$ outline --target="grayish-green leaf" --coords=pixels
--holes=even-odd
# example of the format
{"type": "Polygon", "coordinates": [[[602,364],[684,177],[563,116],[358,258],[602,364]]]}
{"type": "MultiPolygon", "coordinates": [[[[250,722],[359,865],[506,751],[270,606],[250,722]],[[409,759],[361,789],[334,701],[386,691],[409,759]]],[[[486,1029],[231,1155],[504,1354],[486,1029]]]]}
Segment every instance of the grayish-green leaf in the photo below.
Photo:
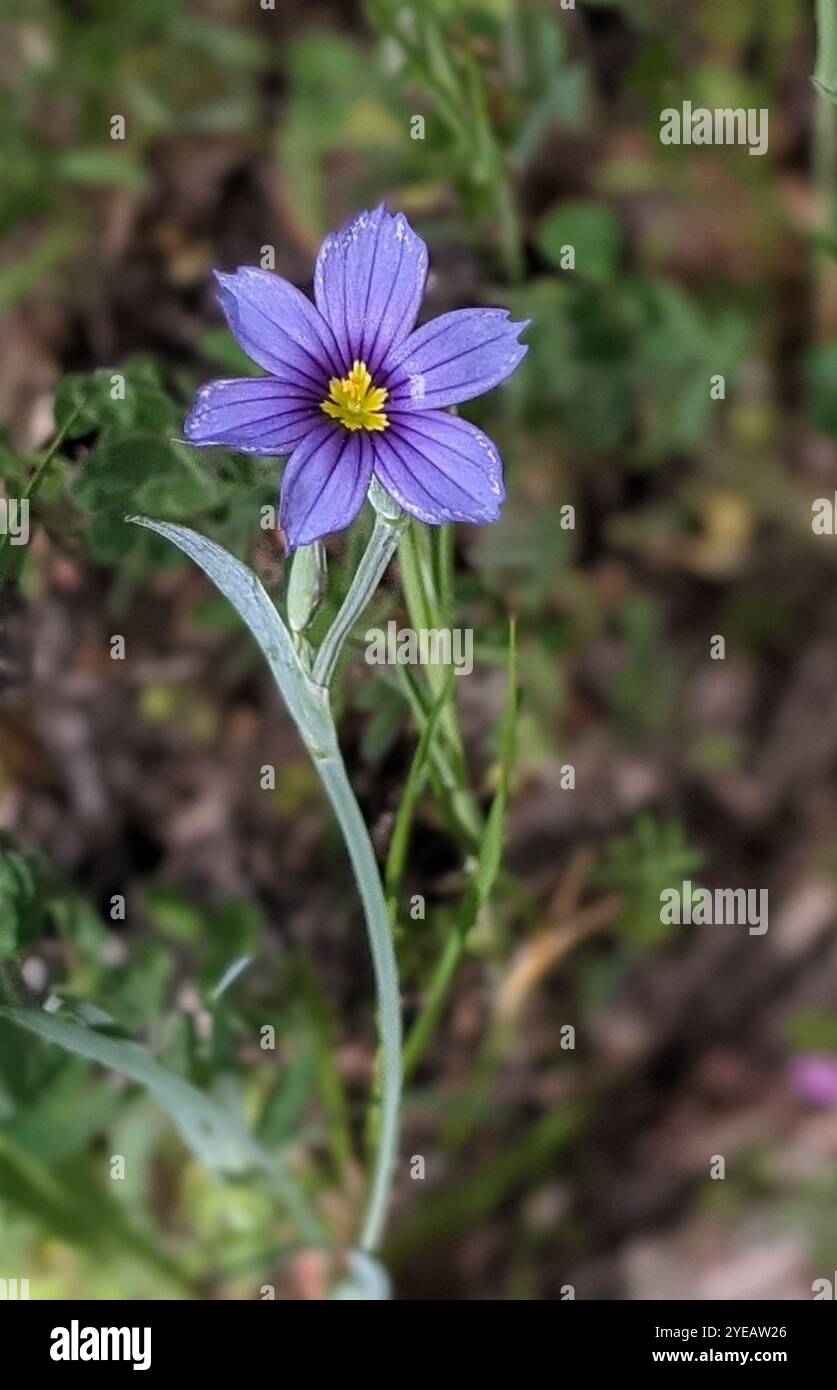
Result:
{"type": "Polygon", "coordinates": [[[10,1008],[2,1012],[9,1020],[70,1052],[100,1064],[144,1086],[175,1123],[188,1147],[210,1168],[221,1173],[239,1173],[259,1165],[260,1155],[246,1132],[237,1130],[234,1117],[185,1080],[161,1066],[145,1047],[131,1040],[113,1038],[62,1016],[35,1009],[10,1008]]]}
{"type": "Polygon", "coordinates": [[[129,520],[146,528],[169,540],[198,564],[232,604],[248,627],[264,653],[287,707],[314,759],[328,756],[336,747],[336,735],[328,706],[326,693],[311,682],[302,667],[290,634],[261,583],[249,568],[218,545],[186,527],[141,517],[130,517],[129,520]]]}

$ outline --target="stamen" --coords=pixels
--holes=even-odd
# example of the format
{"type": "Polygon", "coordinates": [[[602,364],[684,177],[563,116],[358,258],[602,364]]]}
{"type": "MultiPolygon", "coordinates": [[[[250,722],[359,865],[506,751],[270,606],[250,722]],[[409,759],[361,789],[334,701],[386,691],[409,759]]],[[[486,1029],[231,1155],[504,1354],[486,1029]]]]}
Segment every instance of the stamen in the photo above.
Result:
{"type": "Polygon", "coordinates": [[[332,378],[329,383],[329,396],[321,404],[320,408],[331,418],[336,420],[349,430],[381,431],[388,427],[389,421],[382,409],[388,395],[387,389],[374,387],[371,376],[365,363],[355,359],[351,372],[344,379],[332,378]]]}

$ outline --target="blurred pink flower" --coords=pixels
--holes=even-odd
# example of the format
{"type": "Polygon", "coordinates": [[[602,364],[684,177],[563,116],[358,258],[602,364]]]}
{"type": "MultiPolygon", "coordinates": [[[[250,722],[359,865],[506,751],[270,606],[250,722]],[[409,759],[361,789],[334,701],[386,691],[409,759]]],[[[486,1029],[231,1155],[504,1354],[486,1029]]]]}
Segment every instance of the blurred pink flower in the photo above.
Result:
{"type": "Polygon", "coordinates": [[[837,1106],[837,1054],[825,1053],[810,1053],[797,1056],[790,1062],[790,1077],[792,1086],[798,1095],[812,1104],[822,1107],[830,1107],[837,1106]]]}

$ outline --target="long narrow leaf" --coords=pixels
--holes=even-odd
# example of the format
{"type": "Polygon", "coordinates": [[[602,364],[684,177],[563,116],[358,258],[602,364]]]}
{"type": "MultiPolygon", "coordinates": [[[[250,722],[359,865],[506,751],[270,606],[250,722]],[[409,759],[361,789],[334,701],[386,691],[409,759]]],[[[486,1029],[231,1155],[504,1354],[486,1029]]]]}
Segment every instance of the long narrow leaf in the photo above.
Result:
{"type": "MultiPolygon", "coordinates": [[[[435,737],[430,743],[430,748],[434,790],[444,809],[448,810],[450,821],[468,848],[476,848],[480,843],[483,827],[480,812],[468,788],[462,786],[450,758],[447,742],[435,737]]],[[[406,666],[399,665],[396,669],[397,678],[420,732],[425,729],[433,707],[429,693],[419,683],[406,666]]],[[[449,696],[442,706],[442,711],[449,708],[449,696]]]]}
{"type": "Polygon", "coordinates": [[[515,751],[518,704],[516,627],[514,619],[510,619],[507,672],[507,696],[501,729],[499,779],[498,786],[489,814],[473,881],[473,920],[481,907],[487,902],[495,884],[502,862],[510,781],[515,751]]]}
{"type": "Polygon", "coordinates": [[[197,563],[231,603],[249,628],[264,653],[288,709],[306,744],[315,756],[324,756],[336,748],[336,737],[325,693],[309,680],[300,662],[290,634],[262,584],[248,567],[215,543],[186,527],[133,516],[130,520],[166,538],[197,563]]]}
{"type": "Polygon", "coordinates": [[[516,637],[515,622],[510,620],[509,634],[507,698],[501,730],[499,783],[489,814],[472,878],[453,931],[448,938],[431,979],[426,1003],[405,1043],[404,1060],[405,1076],[409,1076],[421,1060],[434,1033],[452,986],[468,935],[493,890],[501,866],[511,771],[514,756],[518,705],[516,637]]]}
{"type": "Polygon", "coordinates": [[[144,1046],[131,1040],[115,1038],[56,1014],[37,1009],[10,1008],[3,1011],[3,1016],[47,1041],[108,1068],[142,1085],[174,1122],[189,1148],[210,1168],[220,1173],[235,1174],[258,1165],[257,1151],[246,1133],[236,1129],[235,1117],[186,1081],[161,1065],[144,1046]]]}
{"type": "MultiPolygon", "coordinates": [[[[202,568],[234,606],[260,645],[281,693],[309,751],[340,826],[363,907],[377,990],[383,1078],[380,1111],[380,1140],[360,1236],[361,1248],[368,1252],[378,1245],[385,1220],[391,1191],[398,1140],[401,1081],[401,1019],[397,964],[391,938],[389,918],[374,849],[343,763],[325,686],[314,681],[302,667],[291,637],[260,582],[247,566],[190,529],[135,517],[136,522],[172,541],[202,568]]],[[[378,582],[382,573],[375,564],[365,571],[367,589],[378,582]]],[[[369,596],[358,591],[358,599],[363,605],[369,596]]]]}
{"type": "Polygon", "coordinates": [[[455,670],[451,668],[422,729],[401,798],[390,843],[384,875],[385,889],[393,923],[396,919],[396,906],[403,879],[415,809],[425,784],[432,759],[432,746],[441,713],[448,698],[449,685],[455,677],[455,670]]]}
{"type": "Polygon", "coordinates": [[[225,1175],[238,1175],[254,1169],[266,1173],[306,1238],[317,1240],[321,1234],[318,1220],[280,1161],[269,1155],[251,1139],[235,1112],[218,1104],[187,1081],[161,1065],[144,1046],[131,1040],[113,1038],[83,1024],[39,1009],[7,1008],[0,1011],[1,1016],[47,1041],[116,1072],[143,1086],[173,1121],[190,1150],[212,1170],[225,1175]]]}

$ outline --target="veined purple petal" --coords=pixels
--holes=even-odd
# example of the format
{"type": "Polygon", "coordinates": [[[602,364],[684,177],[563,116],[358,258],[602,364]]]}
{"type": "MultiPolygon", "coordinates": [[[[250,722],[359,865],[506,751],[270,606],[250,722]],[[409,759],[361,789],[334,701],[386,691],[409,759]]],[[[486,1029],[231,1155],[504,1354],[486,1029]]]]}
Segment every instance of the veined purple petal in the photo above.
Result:
{"type": "Polygon", "coordinates": [[[506,309],[470,309],[450,312],[424,324],[396,347],[386,361],[380,383],[390,392],[387,408],[410,410],[438,409],[467,401],[492,389],[512,373],[529,350],[516,339],[529,322],[512,322],[506,309]]]}
{"type": "Polygon", "coordinates": [[[347,372],[355,359],[365,362],[373,377],[388,352],[412,330],[423,295],[428,267],[427,247],[402,214],[391,215],[383,204],[371,212],[363,212],[323,242],[316,264],[314,283],[316,305],[335,331],[347,372]]]}
{"type": "Polygon", "coordinates": [[[323,420],[315,397],[271,377],[213,381],[200,388],[185,423],[185,436],[196,445],[223,445],[240,451],[268,455],[289,453],[323,420]]]}
{"type": "Polygon", "coordinates": [[[286,466],[282,483],[280,515],[280,525],[287,537],[289,549],[293,550],[350,525],[360,510],[370,483],[373,465],[373,454],[369,435],[363,431],[349,431],[328,422],[311,432],[293,453],[286,466]]]}
{"type": "Polygon", "coordinates": [[[427,412],[390,415],[390,428],[374,436],[375,472],[380,482],[408,513],[420,520],[432,524],[454,521],[481,523],[497,521],[505,497],[501,459],[491,440],[469,422],[442,412],[427,412]]]}
{"type": "Polygon", "coordinates": [[[329,377],[342,374],[340,356],[332,330],[314,305],[295,287],[274,272],[252,267],[240,267],[233,275],[215,271],[220,288],[219,299],[233,334],[246,353],[257,363],[279,380],[300,390],[309,390],[320,399],[327,393],[329,377]]]}

